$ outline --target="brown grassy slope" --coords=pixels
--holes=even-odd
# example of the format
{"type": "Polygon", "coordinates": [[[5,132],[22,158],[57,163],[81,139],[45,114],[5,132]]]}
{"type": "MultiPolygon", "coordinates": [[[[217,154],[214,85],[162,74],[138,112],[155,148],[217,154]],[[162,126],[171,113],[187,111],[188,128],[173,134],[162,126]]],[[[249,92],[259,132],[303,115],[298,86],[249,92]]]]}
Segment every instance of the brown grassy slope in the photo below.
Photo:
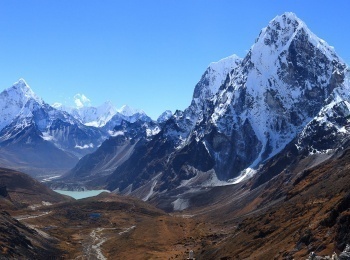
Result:
{"type": "MultiPolygon", "coordinates": [[[[346,243],[350,243],[350,150],[346,150],[339,156],[327,161],[316,167],[299,173],[291,171],[281,173],[268,182],[251,190],[251,182],[231,186],[217,187],[209,191],[204,191],[191,198],[193,209],[171,215],[137,199],[109,194],[102,194],[97,197],[54,205],[27,212],[32,215],[48,212],[47,215],[20,221],[34,228],[39,232],[39,237],[44,237],[49,241],[54,241],[65,259],[97,258],[96,246],[107,259],[185,259],[189,250],[194,250],[196,259],[305,259],[311,250],[320,255],[329,255],[334,251],[338,252],[344,248],[346,243]]],[[[21,214],[26,214],[22,209],[21,214]]]]}
{"type": "Polygon", "coordinates": [[[93,247],[103,240],[99,247],[103,255],[109,259],[185,259],[188,255],[189,250],[202,251],[208,240],[212,240],[208,226],[193,219],[182,216],[172,216],[138,199],[110,194],[101,194],[101,196],[50,206],[44,209],[50,213],[41,217],[24,220],[26,224],[30,225],[43,232],[48,236],[58,241],[58,248],[65,252],[62,256],[66,259],[93,259],[97,258],[96,251],[93,247]]]}
{"type": "Polygon", "coordinates": [[[0,259],[48,259],[49,256],[55,257],[63,254],[56,247],[56,241],[43,236],[37,231],[15,219],[10,216],[9,212],[14,215],[21,215],[28,216],[34,214],[42,214],[42,212],[36,212],[27,206],[37,206],[44,207],[42,202],[55,203],[72,200],[54,192],[39,182],[27,175],[16,171],[0,168],[0,255],[0,259]]]}
{"type": "Polygon", "coordinates": [[[24,225],[10,216],[7,212],[1,210],[0,215],[0,259],[51,259],[48,257],[59,257],[62,253],[58,250],[54,248],[54,241],[47,239],[43,237],[36,231],[24,225]]]}
{"type": "Polygon", "coordinates": [[[16,208],[22,208],[37,204],[41,206],[43,202],[56,203],[71,200],[67,197],[57,193],[53,191],[41,183],[27,175],[13,170],[8,169],[0,168],[0,200],[1,206],[8,208],[10,204],[16,208]]]}
{"type": "Polygon", "coordinates": [[[217,244],[207,247],[201,255],[201,259],[305,259],[310,252],[314,251],[321,255],[329,255],[334,251],[338,252],[344,249],[346,243],[350,243],[350,150],[345,150],[341,156],[329,160],[314,168],[304,171],[299,174],[292,172],[280,174],[269,182],[249,192],[239,185],[230,189],[242,190],[240,199],[223,200],[208,207],[195,209],[192,213],[200,215],[203,221],[211,221],[216,227],[216,235],[223,237],[217,244]]]}

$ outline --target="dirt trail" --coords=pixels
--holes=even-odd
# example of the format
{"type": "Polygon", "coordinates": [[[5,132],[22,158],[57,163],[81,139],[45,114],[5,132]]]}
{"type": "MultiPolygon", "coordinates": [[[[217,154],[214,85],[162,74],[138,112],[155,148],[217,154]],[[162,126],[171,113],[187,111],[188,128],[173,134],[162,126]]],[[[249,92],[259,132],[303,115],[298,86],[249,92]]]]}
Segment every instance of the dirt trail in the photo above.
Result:
{"type": "Polygon", "coordinates": [[[94,256],[98,259],[101,260],[107,260],[107,259],[103,254],[101,248],[102,244],[108,239],[104,237],[102,237],[102,233],[104,229],[105,228],[99,228],[92,230],[92,232],[90,234],[91,240],[92,238],[92,242],[87,248],[87,253],[88,259],[95,259],[94,256]]]}
{"type": "Polygon", "coordinates": [[[136,226],[132,226],[130,227],[125,229],[124,231],[120,232],[119,231],[119,235],[121,235],[125,233],[127,233],[134,229],[135,227],[136,229],[136,226]]]}
{"type": "Polygon", "coordinates": [[[19,221],[22,220],[31,219],[41,217],[47,215],[51,213],[51,211],[47,211],[49,212],[45,212],[41,214],[35,215],[26,215],[14,217],[16,219],[19,221]]]}
{"type": "MultiPolygon", "coordinates": [[[[107,260],[107,257],[104,256],[102,252],[102,246],[108,239],[107,237],[103,236],[103,232],[106,230],[114,230],[117,228],[96,228],[98,229],[93,229],[90,233],[88,241],[86,241],[83,245],[83,249],[84,255],[80,257],[76,258],[77,259],[92,259],[107,260]]],[[[128,232],[132,229],[136,227],[135,226],[131,226],[133,227],[128,228],[124,231],[119,233],[119,234],[128,232]]]]}

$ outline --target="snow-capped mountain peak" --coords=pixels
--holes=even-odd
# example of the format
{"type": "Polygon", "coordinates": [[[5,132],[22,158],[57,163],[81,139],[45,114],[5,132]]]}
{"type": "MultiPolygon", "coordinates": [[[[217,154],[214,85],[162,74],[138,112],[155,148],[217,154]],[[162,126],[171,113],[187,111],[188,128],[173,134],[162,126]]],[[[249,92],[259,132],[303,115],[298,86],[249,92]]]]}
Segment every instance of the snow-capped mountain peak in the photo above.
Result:
{"type": "Polygon", "coordinates": [[[241,63],[242,59],[235,54],[215,62],[210,63],[207,69],[203,75],[201,79],[195,87],[193,95],[193,101],[198,104],[203,102],[204,100],[209,99],[215,95],[225,79],[228,73],[235,68],[241,63]]]}
{"type": "Polygon", "coordinates": [[[117,112],[116,108],[110,101],[108,101],[97,107],[89,106],[75,107],[77,108],[65,106],[57,102],[51,106],[61,111],[65,111],[70,114],[76,119],[87,126],[101,127],[105,125],[117,112]]]}
{"type": "MultiPolygon", "coordinates": [[[[274,60],[283,52],[288,51],[291,43],[297,38],[303,38],[303,40],[309,42],[316,48],[320,49],[325,56],[329,59],[337,58],[333,47],[329,46],[326,42],[318,37],[313,33],[311,31],[304,22],[297,17],[294,13],[286,12],[270,21],[267,27],[263,28],[251,49],[251,60],[254,64],[261,63],[266,64],[266,61],[274,60]]],[[[276,64],[272,63],[266,69],[272,69],[270,68],[276,64]]]]}
{"type": "Polygon", "coordinates": [[[158,118],[157,121],[158,123],[162,123],[166,121],[173,115],[172,111],[168,110],[164,111],[158,118]]]}
{"type": "Polygon", "coordinates": [[[28,101],[29,99],[33,99],[41,103],[42,103],[42,100],[37,96],[26,82],[24,79],[20,78],[17,82],[14,83],[12,87],[9,88],[4,91],[8,93],[9,97],[17,100],[21,100],[24,102],[28,101]]]}
{"type": "MultiPolygon", "coordinates": [[[[229,75],[230,79],[224,88],[220,89],[214,100],[214,112],[211,116],[212,120],[221,132],[229,136],[240,134],[244,128],[247,134],[249,128],[256,141],[255,147],[259,147],[255,152],[255,159],[250,166],[255,167],[261,162],[281,151],[317,113],[326,103],[333,90],[343,83],[346,66],[327,43],[313,34],[303,22],[292,13],[286,13],[274,18],[266,28],[262,29],[261,33],[243,61],[242,66],[229,75]],[[233,120],[233,128],[229,123],[233,120]]],[[[251,156],[252,152],[247,146],[247,152],[244,156],[251,156]]],[[[246,137],[242,137],[242,142],[246,143],[246,137]]]]}
{"type": "Polygon", "coordinates": [[[120,109],[117,110],[117,112],[125,116],[129,116],[129,117],[134,115],[137,114],[145,114],[145,112],[144,111],[140,109],[136,109],[131,107],[127,105],[123,105],[120,109]]]}
{"type": "Polygon", "coordinates": [[[75,110],[79,113],[83,123],[88,126],[102,127],[103,126],[117,113],[117,109],[116,108],[111,102],[108,101],[97,107],[82,107],[75,110]]]}
{"type": "Polygon", "coordinates": [[[212,95],[216,94],[219,88],[222,84],[226,77],[228,73],[236,67],[240,63],[242,59],[235,54],[234,54],[230,56],[222,59],[216,62],[212,62],[208,67],[209,72],[210,70],[211,78],[210,87],[209,89],[212,95]]]}
{"type": "Polygon", "coordinates": [[[0,122],[0,130],[1,130],[15,119],[24,108],[29,101],[34,101],[39,104],[43,104],[43,102],[33,91],[25,81],[24,79],[20,79],[14,83],[12,87],[6,89],[0,93],[0,111],[1,115],[0,122]]]}

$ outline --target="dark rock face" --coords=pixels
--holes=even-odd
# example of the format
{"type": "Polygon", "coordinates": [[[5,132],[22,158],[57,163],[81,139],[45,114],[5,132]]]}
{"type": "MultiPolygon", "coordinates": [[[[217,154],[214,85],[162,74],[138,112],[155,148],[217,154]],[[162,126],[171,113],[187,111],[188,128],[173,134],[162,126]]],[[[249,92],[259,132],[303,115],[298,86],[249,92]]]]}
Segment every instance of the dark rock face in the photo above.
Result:
{"type": "Polygon", "coordinates": [[[321,110],[317,117],[308,124],[300,135],[297,141],[297,145],[305,150],[309,152],[314,153],[318,151],[324,151],[328,149],[333,149],[340,148],[344,142],[349,136],[347,130],[349,127],[349,123],[348,118],[350,113],[347,101],[342,101],[337,103],[332,107],[321,110]]]}
{"type": "Polygon", "coordinates": [[[213,158],[216,158],[214,165],[213,164],[216,173],[219,179],[226,180],[232,176],[237,176],[238,173],[248,167],[253,160],[258,156],[262,147],[261,142],[257,138],[248,119],[243,124],[236,129],[233,129],[231,136],[227,136],[221,133],[215,128],[207,135],[203,138],[208,146],[213,158]]]}
{"type": "Polygon", "coordinates": [[[107,180],[107,188],[111,190],[119,189],[121,191],[125,190],[130,184],[133,189],[141,186],[145,184],[156,174],[166,168],[166,161],[165,159],[169,152],[173,151],[173,147],[171,143],[166,141],[165,142],[160,138],[161,132],[148,142],[144,141],[140,141],[135,147],[134,151],[130,158],[115,170],[115,171],[107,180]],[[151,156],[153,159],[151,162],[149,159],[151,156]]]}
{"type": "MultiPolygon", "coordinates": [[[[346,65],[342,63],[335,56],[331,59],[324,54],[322,50],[313,45],[308,39],[308,33],[302,28],[291,43],[286,54],[287,63],[281,63],[281,67],[278,72],[282,79],[287,83],[295,86],[306,86],[303,90],[305,98],[296,104],[296,108],[302,108],[302,115],[306,117],[314,117],[324,105],[325,101],[330,95],[334,89],[340,86],[344,81],[346,65]]],[[[301,114],[297,110],[294,114],[295,115],[301,114]]]]}
{"type": "Polygon", "coordinates": [[[342,260],[346,260],[350,259],[350,246],[348,243],[347,245],[343,252],[339,255],[339,259],[342,260]]]}
{"type": "Polygon", "coordinates": [[[5,197],[3,198],[7,198],[9,195],[7,189],[7,187],[5,186],[1,186],[0,184],[0,196],[5,197]]]}

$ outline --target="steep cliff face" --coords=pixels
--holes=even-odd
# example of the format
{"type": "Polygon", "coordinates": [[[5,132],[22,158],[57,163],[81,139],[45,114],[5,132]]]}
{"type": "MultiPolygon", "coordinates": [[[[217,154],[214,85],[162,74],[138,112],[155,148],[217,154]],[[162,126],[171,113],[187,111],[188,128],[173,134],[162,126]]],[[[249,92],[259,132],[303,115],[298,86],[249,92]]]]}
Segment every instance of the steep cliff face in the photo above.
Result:
{"type": "Polygon", "coordinates": [[[196,125],[205,124],[209,121],[208,114],[212,107],[211,101],[218,92],[220,87],[226,80],[229,72],[238,67],[241,63],[242,59],[235,55],[233,55],[216,62],[210,64],[195,87],[192,101],[189,107],[183,111],[176,111],[174,115],[173,126],[169,125],[167,130],[163,132],[168,138],[172,138],[178,149],[186,145],[191,137],[190,136],[196,125]]]}
{"type": "Polygon", "coordinates": [[[347,88],[344,83],[346,71],[346,66],[336,54],[333,49],[311,32],[304,23],[293,14],[287,13],[272,20],[267,27],[262,30],[259,36],[240,66],[231,72],[227,81],[222,85],[213,101],[213,110],[209,112],[210,124],[204,125],[205,130],[199,129],[199,134],[204,131],[205,135],[197,134],[197,138],[202,138],[210,147],[209,151],[213,157],[218,158],[214,167],[219,177],[226,180],[240,175],[242,179],[245,175],[240,173],[248,168],[255,168],[261,163],[279,152],[302,131],[305,126],[318,114],[323,107],[330,103],[337,90],[347,88]],[[229,158],[233,162],[231,167],[225,167],[229,158]],[[208,134],[214,130],[218,133],[208,134]],[[216,141],[223,140],[222,136],[226,137],[225,141],[216,141]],[[223,145],[229,141],[230,145],[223,145]]]}

